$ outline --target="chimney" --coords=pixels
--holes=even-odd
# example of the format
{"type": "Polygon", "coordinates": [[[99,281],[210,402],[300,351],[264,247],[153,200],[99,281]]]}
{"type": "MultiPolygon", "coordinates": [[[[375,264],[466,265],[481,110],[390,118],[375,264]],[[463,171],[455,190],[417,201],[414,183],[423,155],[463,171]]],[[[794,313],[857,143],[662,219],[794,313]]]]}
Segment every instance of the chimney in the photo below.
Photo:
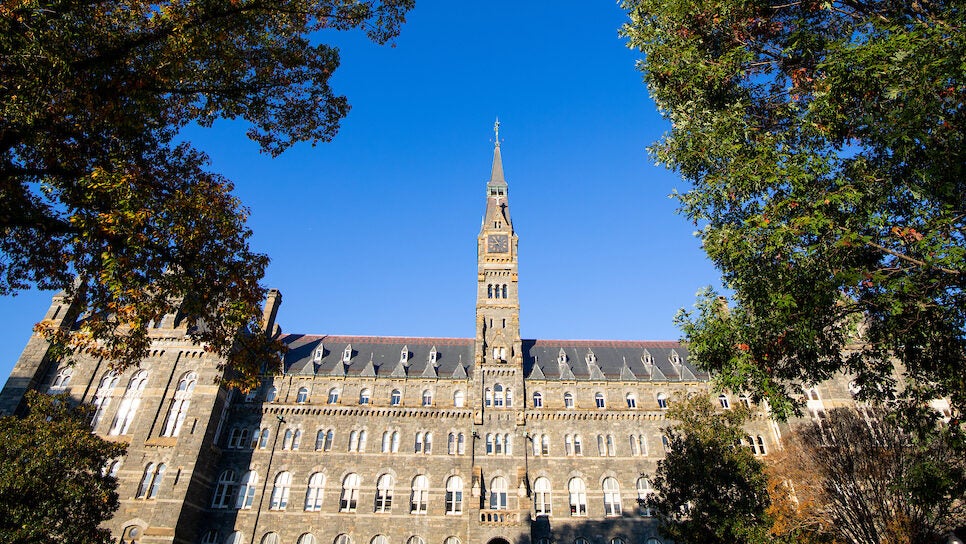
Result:
{"type": "Polygon", "coordinates": [[[278,289],[269,289],[267,294],[266,301],[263,308],[262,325],[267,334],[274,336],[275,321],[277,316],[278,310],[282,301],[282,295],[278,289]]]}

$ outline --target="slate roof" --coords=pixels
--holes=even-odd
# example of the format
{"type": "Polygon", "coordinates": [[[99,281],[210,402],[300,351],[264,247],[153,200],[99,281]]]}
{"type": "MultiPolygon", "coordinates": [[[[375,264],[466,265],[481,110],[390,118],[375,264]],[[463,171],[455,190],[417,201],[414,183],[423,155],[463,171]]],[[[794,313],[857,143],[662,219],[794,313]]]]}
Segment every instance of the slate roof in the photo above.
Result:
{"type": "MultiPolygon", "coordinates": [[[[473,372],[475,339],[464,338],[386,337],[288,334],[281,339],[290,347],[285,358],[285,374],[314,375],[464,379],[473,372]],[[352,347],[348,365],[342,361],[346,347],[352,347]],[[320,359],[315,358],[320,345],[323,350],[320,359]],[[401,356],[403,347],[408,354],[404,362],[401,356]],[[434,364],[431,352],[436,351],[434,364]]],[[[523,344],[524,354],[524,375],[530,379],[593,381],[613,380],[630,381],[706,381],[710,378],[707,373],[696,368],[687,361],[687,351],[679,342],[667,341],[547,340],[525,340],[523,344]]]]}

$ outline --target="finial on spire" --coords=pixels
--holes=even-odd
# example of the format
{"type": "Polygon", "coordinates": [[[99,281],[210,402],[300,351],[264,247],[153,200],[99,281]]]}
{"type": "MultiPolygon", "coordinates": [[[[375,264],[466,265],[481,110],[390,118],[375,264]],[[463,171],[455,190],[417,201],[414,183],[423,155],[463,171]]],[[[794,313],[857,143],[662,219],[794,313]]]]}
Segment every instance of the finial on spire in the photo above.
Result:
{"type": "Polygon", "coordinates": [[[499,131],[500,123],[498,118],[497,116],[495,123],[494,122],[495,143],[496,147],[499,147],[500,143],[499,135],[499,131]]]}

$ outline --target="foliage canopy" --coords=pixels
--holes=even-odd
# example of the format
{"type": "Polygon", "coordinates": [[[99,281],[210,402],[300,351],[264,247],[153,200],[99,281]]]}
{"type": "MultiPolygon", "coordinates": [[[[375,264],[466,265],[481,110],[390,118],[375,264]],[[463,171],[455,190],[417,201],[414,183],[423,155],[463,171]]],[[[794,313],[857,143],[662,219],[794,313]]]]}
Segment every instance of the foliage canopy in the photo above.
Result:
{"type": "Polygon", "coordinates": [[[51,397],[31,391],[27,393],[28,412],[24,417],[7,416],[0,418],[0,539],[4,542],[48,542],[64,544],[112,543],[110,532],[99,527],[100,523],[110,518],[119,505],[116,478],[106,473],[108,462],[124,454],[126,447],[122,444],[108,442],[91,433],[89,424],[91,413],[90,406],[73,407],[68,395],[51,397]]]}
{"type": "Polygon", "coordinates": [[[665,458],[659,462],[653,482],[655,493],[645,500],[645,506],[654,510],[661,523],[661,532],[679,542],[731,543],[736,542],[767,542],[770,523],[765,511],[770,504],[763,464],[746,448],[739,446],[745,434],[742,425],[749,416],[743,406],[730,410],[716,410],[705,395],[696,395],[681,402],[675,402],[668,412],[668,418],[678,421],[664,430],[668,445],[665,458]]]}
{"type": "Polygon", "coordinates": [[[959,1],[904,2],[896,1],[624,0],[631,19],[622,29],[631,46],[646,54],[639,65],[653,100],[672,124],[671,130],[651,151],[658,161],[681,173],[691,188],[679,196],[682,213],[695,222],[705,251],[720,270],[734,300],[732,311],[723,311],[713,291],[702,294],[697,313],[680,317],[692,359],[717,373],[722,385],[767,399],[778,415],[787,417],[794,409],[790,394],[843,370],[853,375],[866,396],[896,392],[892,356],[922,398],[949,396],[959,411],[966,407],[966,120],[966,12],[959,1]]]}
{"type": "Polygon", "coordinates": [[[69,350],[83,350],[113,360],[117,368],[136,362],[146,353],[148,324],[172,312],[185,316],[195,337],[223,356],[247,378],[277,346],[250,341],[240,350],[235,338],[239,331],[258,336],[258,309],[265,293],[259,282],[269,259],[250,250],[245,208],[231,194],[232,184],[205,170],[207,158],[187,144],[173,143],[179,129],[193,122],[208,127],[217,119],[242,119],[249,124],[248,136],[274,156],[297,142],[331,140],[350,106],[328,86],[330,77],[339,64],[338,49],[315,41],[327,31],[360,28],[375,42],[384,43],[396,35],[413,0],[285,0],[181,1],[27,0],[0,4],[0,296],[33,286],[64,290],[88,310],[79,330],[66,331],[41,323],[38,328],[69,350]]]}

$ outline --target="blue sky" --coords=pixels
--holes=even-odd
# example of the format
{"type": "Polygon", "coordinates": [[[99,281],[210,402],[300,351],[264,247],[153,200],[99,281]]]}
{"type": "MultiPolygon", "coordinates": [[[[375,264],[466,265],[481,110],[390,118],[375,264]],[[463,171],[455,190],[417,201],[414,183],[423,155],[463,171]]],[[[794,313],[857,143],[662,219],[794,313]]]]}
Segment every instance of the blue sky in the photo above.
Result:
{"type": "MultiPolygon", "coordinates": [[[[500,117],[502,149],[512,215],[520,241],[521,330],[524,337],[552,339],[678,339],[672,320],[678,308],[692,306],[697,288],[719,281],[692,234],[694,226],[674,212],[677,203],[667,195],[686,188],[677,176],[653,164],[644,149],[669,128],[654,107],[634,66],[639,54],[626,48],[617,31],[625,16],[617,4],[605,2],[422,2],[411,13],[394,47],[370,45],[361,34],[322,34],[321,39],[340,44],[343,64],[332,79],[337,92],[347,95],[353,107],[334,142],[316,146],[300,145],[272,160],[244,137],[244,123],[221,121],[211,129],[187,129],[183,136],[212,157],[212,169],[235,181],[237,194],[250,208],[254,247],[272,258],[264,284],[283,291],[279,322],[287,333],[471,337],[474,333],[476,247],[492,153],[494,117],[500,117]]],[[[32,292],[1,300],[0,320],[0,374],[6,376],[49,303],[50,293],[32,292]]]]}

